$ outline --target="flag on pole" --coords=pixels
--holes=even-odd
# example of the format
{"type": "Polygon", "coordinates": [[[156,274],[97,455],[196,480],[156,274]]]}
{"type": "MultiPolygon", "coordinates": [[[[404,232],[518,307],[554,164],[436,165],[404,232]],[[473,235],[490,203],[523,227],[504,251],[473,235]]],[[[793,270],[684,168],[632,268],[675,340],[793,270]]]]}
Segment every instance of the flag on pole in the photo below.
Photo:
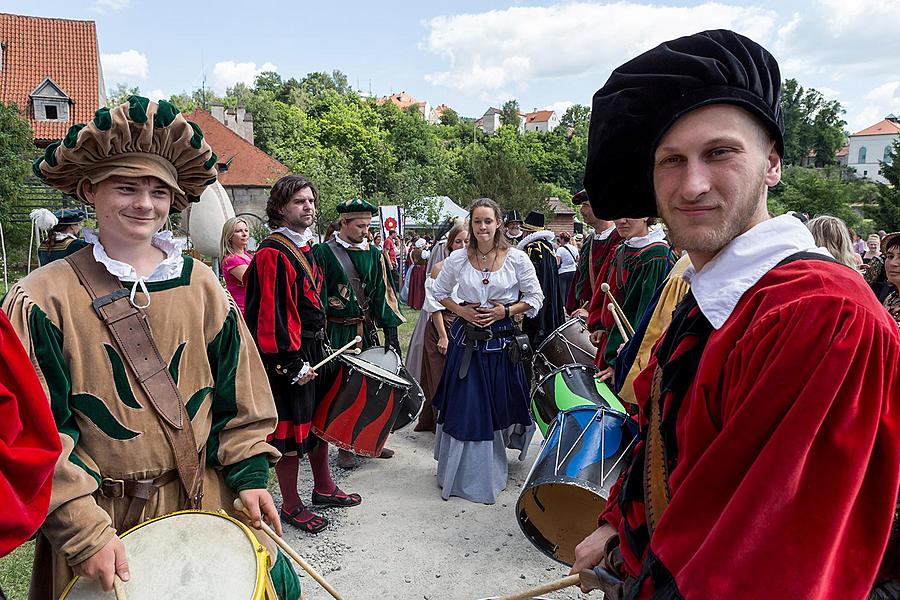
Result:
{"type": "Polygon", "coordinates": [[[382,239],[386,239],[390,231],[396,229],[399,236],[402,238],[404,233],[404,227],[402,209],[398,206],[379,206],[379,214],[381,225],[382,239]]]}

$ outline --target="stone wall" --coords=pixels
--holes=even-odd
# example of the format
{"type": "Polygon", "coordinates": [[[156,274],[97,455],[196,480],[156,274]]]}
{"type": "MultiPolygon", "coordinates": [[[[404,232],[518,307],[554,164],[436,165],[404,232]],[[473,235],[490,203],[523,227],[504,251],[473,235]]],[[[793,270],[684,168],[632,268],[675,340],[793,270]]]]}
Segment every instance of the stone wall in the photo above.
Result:
{"type": "Polygon", "coordinates": [[[258,217],[261,221],[265,222],[265,208],[269,193],[269,189],[261,187],[252,187],[224,186],[232,202],[236,216],[238,215],[249,213],[258,217]]]}

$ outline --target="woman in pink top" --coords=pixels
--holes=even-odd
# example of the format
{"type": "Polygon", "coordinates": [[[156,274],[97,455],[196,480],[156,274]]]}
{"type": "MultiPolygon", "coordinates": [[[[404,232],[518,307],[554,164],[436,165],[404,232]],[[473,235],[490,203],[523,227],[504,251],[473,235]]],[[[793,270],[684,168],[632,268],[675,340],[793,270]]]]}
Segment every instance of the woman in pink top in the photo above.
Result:
{"type": "Polygon", "coordinates": [[[222,235],[220,244],[221,270],[225,280],[226,287],[243,315],[244,310],[246,290],[243,279],[245,273],[253,257],[247,251],[249,240],[249,227],[246,221],[239,217],[234,217],[227,220],[223,227],[222,235]]]}

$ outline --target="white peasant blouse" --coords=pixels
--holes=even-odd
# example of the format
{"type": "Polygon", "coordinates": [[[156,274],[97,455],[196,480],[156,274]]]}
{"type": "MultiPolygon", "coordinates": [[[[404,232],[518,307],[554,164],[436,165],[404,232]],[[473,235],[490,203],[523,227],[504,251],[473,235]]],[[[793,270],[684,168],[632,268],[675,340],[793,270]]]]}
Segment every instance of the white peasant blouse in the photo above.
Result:
{"type": "Polygon", "coordinates": [[[497,271],[486,273],[473,267],[468,260],[467,249],[454,250],[445,260],[441,271],[434,283],[434,297],[439,302],[447,298],[460,299],[464,302],[487,308],[492,307],[491,300],[505,304],[510,304],[520,300],[530,306],[525,315],[529,317],[535,317],[543,304],[544,296],[537,278],[535,269],[526,253],[516,248],[510,248],[505,260],[497,271]],[[490,281],[487,285],[482,282],[486,275],[490,281]]]}

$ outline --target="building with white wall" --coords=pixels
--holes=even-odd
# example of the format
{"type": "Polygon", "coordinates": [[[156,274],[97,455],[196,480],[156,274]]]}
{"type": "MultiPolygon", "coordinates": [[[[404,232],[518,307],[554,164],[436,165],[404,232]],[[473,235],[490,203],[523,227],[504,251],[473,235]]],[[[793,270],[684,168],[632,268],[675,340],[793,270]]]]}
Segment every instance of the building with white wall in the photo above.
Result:
{"type": "Polygon", "coordinates": [[[849,136],[848,166],[853,169],[859,177],[882,183],[887,183],[886,179],[880,175],[881,162],[889,161],[894,142],[900,139],[900,119],[891,113],[882,121],[863,130],[849,136]]]}
{"type": "Polygon", "coordinates": [[[559,117],[555,111],[551,110],[537,110],[526,114],[524,126],[525,131],[537,131],[548,132],[552,131],[559,125],[560,121],[559,117]]]}

